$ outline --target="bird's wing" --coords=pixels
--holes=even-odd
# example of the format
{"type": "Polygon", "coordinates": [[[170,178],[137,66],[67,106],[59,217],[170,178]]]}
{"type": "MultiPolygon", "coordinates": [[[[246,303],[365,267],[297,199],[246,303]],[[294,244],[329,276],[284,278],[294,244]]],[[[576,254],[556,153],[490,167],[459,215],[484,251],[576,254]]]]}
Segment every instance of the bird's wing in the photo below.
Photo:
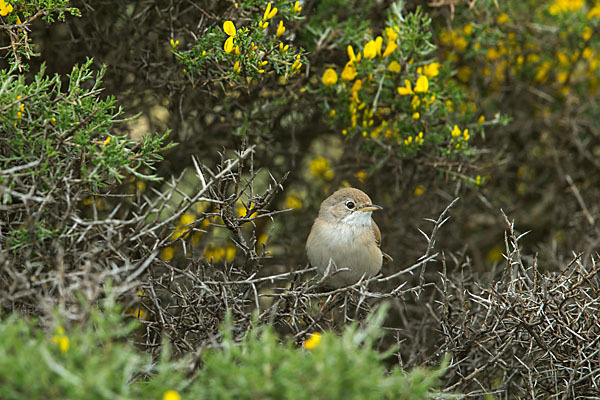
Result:
{"type": "MultiPolygon", "coordinates": [[[[381,243],[381,233],[379,228],[375,222],[376,221],[372,220],[372,228],[375,238],[378,247],[380,247],[381,243]]],[[[383,259],[384,257],[384,262],[392,262],[393,258],[384,252],[382,250],[383,259]]]]}
{"type": "Polygon", "coordinates": [[[374,234],[377,245],[380,246],[381,244],[381,233],[379,228],[373,219],[371,225],[374,234]]]}

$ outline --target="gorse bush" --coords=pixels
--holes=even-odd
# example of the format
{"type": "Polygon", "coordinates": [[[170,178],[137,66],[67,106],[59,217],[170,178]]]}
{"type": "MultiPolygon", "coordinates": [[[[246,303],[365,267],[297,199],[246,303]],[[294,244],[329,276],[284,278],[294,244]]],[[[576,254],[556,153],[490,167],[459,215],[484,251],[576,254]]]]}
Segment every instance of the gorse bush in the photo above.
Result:
{"type": "Polygon", "coordinates": [[[162,4],[101,0],[90,2],[0,0],[0,253],[0,306],[7,338],[22,350],[5,350],[7,374],[13,353],[27,361],[38,345],[43,363],[31,367],[38,380],[27,387],[26,377],[15,379],[9,397],[23,388],[39,398],[45,386],[56,396],[145,397],[175,400],[188,397],[387,398],[426,396],[432,386],[473,395],[577,397],[598,397],[595,288],[600,186],[598,181],[600,10],[595,2],[557,0],[404,2],[249,0],[227,2],[175,0],[162,4]],[[384,209],[373,215],[382,231],[382,248],[396,260],[383,266],[380,275],[348,287],[325,292],[307,262],[303,246],[322,199],[335,190],[349,185],[363,190],[384,209]],[[371,334],[365,323],[381,302],[388,304],[384,334],[371,334]],[[112,300],[122,308],[103,305],[107,281],[113,282],[112,300]],[[504,209],[528,235],[519,235],[499,211],[504,209]],[[448,353],[451,360],[445,372],[414,367],[440,365],[448,353]],[[519,245],[535,256],[521,258],[519,245]]]}
{"type": "Polygon", "coordinates": [[[238,20],[252,19],[250,26],[241,26],[230,20],[223,21],[222,27],[211,27],[196,41],[191,50],[178,50],[179,40],[171,40],[170,44],[178,61],[187,67],[182,71],[191,78],[192,83],[197,83],[194,77],[200,74],[203,84],[209,83],[205,80],[208,73],[211,85],[228,83],[230,87],[237,84],[243,87],[263,78],[264,74],[281,76],[284,81],[289,77],[300,72],[305,58],[302,58],[302,50],[290,46],[286,39],[286,23],[299,19],[302,8],[298,2],[281,7],[284,3],[277,3],[281,8],[268,3],[260,20],[258,16],[261,10],[257,11],[258,4],[254,2],[242,2],[238,10],[238,20]]]}
{"type": "Polygon", "coordinates": [[[459,154],[468,157],[473,151],[470,146],[470,137],[483,133],[483,125],[475,118],[476,108],[473,102],[468,100],[464,91],[452,80],[446,67],[434,57],[435,46],[431,43],[430,18],[419,9],[404,16],[401,6],[393,3],[381,35],[370,37],[355,50],[352,43],[347,45],[348,60],[342,70],[330,67],[324,70],[321,78],[322,86],[318,93],[323,99],[331,126],[343,135],[361,135],[365,141],[364,151],[400,158],[415,155],[418,151],[419,161],[423,163],[459,154]]]}

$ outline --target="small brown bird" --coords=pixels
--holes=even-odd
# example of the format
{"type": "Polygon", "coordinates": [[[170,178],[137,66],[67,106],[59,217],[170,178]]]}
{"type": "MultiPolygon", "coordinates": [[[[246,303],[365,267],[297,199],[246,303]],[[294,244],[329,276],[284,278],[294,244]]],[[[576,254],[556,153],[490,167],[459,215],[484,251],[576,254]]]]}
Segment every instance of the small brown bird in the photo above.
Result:
{"type": "Polygon", "coordinates": [[[320,273],[330,275],[325,282],[328,286],[339,287],[350,285],[356,282],[364,276],[367,278],[375,275],[380,271],[384,259],[391,261],[391,257],[380,250],[381,232],[371,216],[373,212],[383,208],[372,203],[368,195],[360,190],[353,188],[345,188],[337,191],[322,202],[318,216],[315,220],[307,240],[306,249],[310,263],[317,268],[320,273]]]}

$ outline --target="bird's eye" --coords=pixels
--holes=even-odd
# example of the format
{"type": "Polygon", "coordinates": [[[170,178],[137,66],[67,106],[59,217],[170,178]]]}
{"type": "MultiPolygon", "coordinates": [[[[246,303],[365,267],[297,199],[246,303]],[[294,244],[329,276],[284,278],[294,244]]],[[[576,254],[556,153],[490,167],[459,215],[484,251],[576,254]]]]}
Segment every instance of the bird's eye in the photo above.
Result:
{"type": "Polygon", "coordinates": [[[345,204],[348,209],[354,209],[355,205],[354,202],[350,201],[347,201],[345,204]]]}

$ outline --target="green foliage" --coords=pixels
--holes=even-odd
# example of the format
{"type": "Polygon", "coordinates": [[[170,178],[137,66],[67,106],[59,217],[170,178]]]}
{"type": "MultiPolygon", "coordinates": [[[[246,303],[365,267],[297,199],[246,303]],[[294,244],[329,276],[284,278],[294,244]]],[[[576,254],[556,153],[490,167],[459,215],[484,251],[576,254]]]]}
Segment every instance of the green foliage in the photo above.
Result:
{"type": "Polygon", "coordinates": [[[283,344],[267,325],[253,329],[239,343],[233,338],[232,327],[225,329],[223,339],[217,348],[203,352],[201,359],[202,368],[190,376],[188,367],[195,361],[191,358],[173,359],[166,347],[157,364],[153,364],[151,358],[137,349],[127,338],[134,334],[138,321],[122,321],[120,309],[110,296],[100,307],[90,306],[89,320],[77,322],[66,328],[56,322],[50,333],[36,327],[36,321],[29,321],[12,314],[0,322],[0,397],[6,400],[28,398],[97,399],[159,398],[169,390],[175,390],[184,398],[239,399],[312,399],[317,398],[340,399],[423,399],[432,397],[444,369],[416,369],[408,373],[402,372],[397,367],[388,372],[383,362],[384,356],[372,348],[381,334],[381,323],[385,315],[385,309],[375,314],[364,329],[354,325],[347,328],[341,337],[327,332],[313,350],[297,349],[289,342],[283,344]]]}
{"type": "Polygon", "coordinates": [[[115,97],[101,98],[103,69],[95,73],[90,68],[92,62],[90,58],[85,64],[73,68],[64,89],[60,75],[46,76],[43,65],[40,71],[29,84],[23,75],[16,73],[16,66],[0,72],[0,122],[0,130],[4,133],[0,139],[0,187],[3,193],[0,203],[14,212],[6,217],[6,221],[23,221],[8,225],[7,246],[13,251],[35,244],[43,247],[46,240],[66,234],[67,227],[60,214],[54,220],[46,212],[53,203],[60,203],[58,193],[68,196],[63,206],[68,209],[70,202],[82,201],[82,191],[87,191],[87,196],[97,193],[102,188],[120,181],[128,174],[147,180],[157,180],[157,176],[145,174],[155,162],[162,159],[160,152],[173,145],[164,145],[169,133],[148,135],[140,142],[129,139],[126,133],[116,133],[117,125],[126,120],[119,120],[123,110],[116,107],[115,97]],[[41,204],[34,219],[30,218],[24,221],[17,217],[19,206],[33,200],[41,204]],[[69,189],[54,193],[61,182],[68,182],[69,189]]]}
{"type": "Polygon", "coordinates": [[[208,73],[213,83],[220,82],[245,86],[257,81],[261,81],[265,74],[280,76],[285,80],[299,72],[306,58],[302,56],[303,51],[294,47],[288,42],[287,25],[301,19],[299,15],[301,8],[295,1],[279,1],[271,3],[263,9],[259,6],[264,3],[253,1],[242,1],[239,7],[239,16],[233,20],[223,20],[220,27],[210,27],[189,50],[178,50],[179,41],[171,39],[171,48],[178,61],[186,67],[184,71],[194,83],[197,75],[204,76],[208,73]],[[250,23],[238,22],[250,19],[250,23]]]}
{"type": "Polygon", "coordinates": [[[373,12],[378,4],[368,1],[327,0],[318,2],[307,16],[307,23],[299,32],[301,43],[312,52],[322,51],[324,48],[340,50],[345,48],[348,44],[359,45],[367,34],[372,21],[363,17],[373,12]]]}
{"type": "Polygon", "coordinates": [[[387,308],[383,307],[366,321],[364,329],[354,325],[347,327],[341,337],[333,333],[324,333],[312,350],[298,350],[289,343],[281,345],[278,338],[268,326],[264,326],[249,333],[238,346],[234,343],[230,328],[226,330],[221,349],[203,354],[204,372],[198,375],[200,388],[205,388],[201,395],[206,398],[227,399],[313,399],[317,398],[336,399],[423,399],[432,396],[431,389],[438,385],[438,380],[444,369],[416,369],[408,373],[394,367],[389,372],[382,361],[392,352],[380,353],[372,349],[382,334],[381,327],[387,308]]]}
{"type": "Polygon", "coordinates": [[[389,13],[387,23],[380,36],[374,38],[368,34],[357,50],[348,44],[348,61],[338,76],[337,68],[327,68],[323,73],[320,86],[314,94],[323,99],[325,109],[329,111],[328,121],[332,128],[344,135],[362,135],[365,149],[375,154],[392,152],[397,157],[401,158],[418,154],[421,158],[450,157],[456,154],[467,156],[474,155],[470,145],[471,136],[483,135],[483,125],[477,121],[477,110],[475,104],[468,97],[464,89],[453,83],[451,69],[437,61],[433,54],[435,47],[431,42],[430,18],[419,9],[412,13],[404,14],[400,4],[394,4],[389,13]]]}
{"type": "MultiPolygon", "coordinates": [[[[84,65],[75,67],[69,76],[68,90],[63,90],[60,76],[46,77],[43,67],[32,83],[26,83],[24,76],[17,74],[14,69],[0,71],[0,103],[5,104],[0,110],[0,128],[6,133],[1,140],[0,168],[7,169],[21,164],[34,163],[30,167],[19,169],[18,179],[27,181],[34,178],[45,187],[50,187],[52,183],[65,177],[75,169],[78,176],[93,192],[114,179],[120,182],[126,172],[140,175],[138,171],[143,167],[149,167],[152,162],[162,159],[158,152],[164,148],[163,143],[168,134],[149,136],[140,143],[129,139],[124,135],[114,134],[115,124],[123,121],[117,120],[123,111],[115,106],[115,97],[100,98],[103,69],[94,74],[90,67],[93,60],[89,59],[84,65]]],[[[6,192],[2,203],[11,204],[11,196],[6,192]]],[[[7,185],[11,186],[11,178],[4,178],[7,185]]],[[[157,179],[153,176],[145,177],[151,179],[157,179]]]]}
{"type": "Polygon", "coordinates": [[[79,323],[66,330],[57,323],[49,334],[37,328],[35,321],[28,321],[15,315],[8,316],[0,324],[0,334],[3,338],[0,348],[0,396],[5,399],[40,398],[89,399],[121,399],[134,397],[134,391],[130,383],[136,374],[146,371],[150,368],[150,359],[136,350],[131,344],[124,340],[124,336],[131,333],[135,324],[122,324],[118,309],[114,304],[106,303],[104,313],[96,308],[91,309],[89,321],[79,323]]]}
{"type": "Polygon", "coordinates": [[[74,7],[69,7],[69,0],[2,0],[0,3],[0,17],[7,23],[0,26],[0,32],[5,31],[8,35],[10,39],[10,45],[5,48],[10,56],[11,64],[18,66],[19,69],[28,69],[28,64],[21,64],[21,57],[28,59],[39,54],[34,53],[28,29],[22,29],[29,25],[35,20],[41,17],[45,22],[52,23],[58,20],[64,20],[67,13],[76,16],[81,16],[79,9],[74,7]]]}

